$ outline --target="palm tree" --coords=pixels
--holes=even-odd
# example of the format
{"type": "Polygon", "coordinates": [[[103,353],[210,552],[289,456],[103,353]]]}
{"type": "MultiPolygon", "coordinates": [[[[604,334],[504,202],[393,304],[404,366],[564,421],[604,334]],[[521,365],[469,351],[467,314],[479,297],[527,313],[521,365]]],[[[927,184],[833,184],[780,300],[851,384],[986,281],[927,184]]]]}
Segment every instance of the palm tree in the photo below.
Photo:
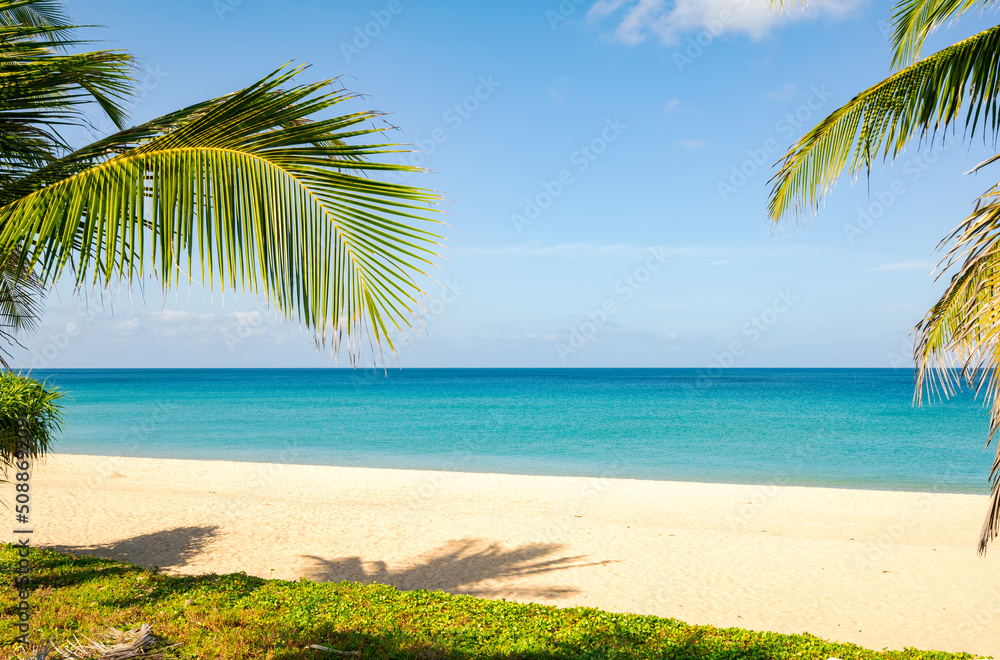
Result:
{"type": "Polygon", "coordinates": [[[421,293],[418,281],[434,260],[439,238],[429,231],[429,213],[439,197],[430,190],[385,182],[372,175],[391,170],[420,171],[416,168],[384,162],[385,155],[406,150],[403,146],[371,141],[384,129],[369,125],[380,113],[362,111],[326,117],[335,105],[356,97],[326,81],[296,85],[292,78],[304,68],[285,66],[245,88],[127,128],[124,107],[135,91],[133,57],[121,51],[74,52],[82,43],[56,0],[0,0],[0,334],[11,340],[15,331],[29,329],[37,315],[38,296],[69,270],[75,287],[104,287],[113,281],[135,284],[154,275],[164,290],[191,283],[261,295],[287,319],[295,320],[336,355],[345,346],[353,363],[366,342],[372,351],[394,348],[389,331],[409,329],[421,293]],[[101,111],[119,130],[82,148],[71,149],[62,136],[67,128],[86,127],[89,110],[101,111]]]}
{"type": "MultiPolygon", "coordinates": [[[[815,214],[837,178],[845,173],[853,180],[875,160],[893,161],[912,138],[931,143],[949,127],[971,138],[979,132],[996,142],[1000,125],[1000,24],[926,57],[920,58],[925,39],[944,23],[974,9],[984,10],[992,5],[988,0],[898,0],[891,15],[894,75],[862,92],[824,119],[790,148],[772,180],[768,216],[777,227],[789,219],[815,214]]],[[[929,394],[948,396],[965,384],[982,393],[990,404],[987,447],[1000,428],[1000,252],[1000,182],[979,196],[973,211],[937,247],[947,249],[938,276],[956,268],[942,297],[916,326],[916,404],[929,394]]],[[[1000,531],[1000,446],[990,474],[991,494],[988,514],[978,543],[981,554],[1000,531]]],[[[973,172],[1000,158],[999,154],[976,166],[973,172]]]]}

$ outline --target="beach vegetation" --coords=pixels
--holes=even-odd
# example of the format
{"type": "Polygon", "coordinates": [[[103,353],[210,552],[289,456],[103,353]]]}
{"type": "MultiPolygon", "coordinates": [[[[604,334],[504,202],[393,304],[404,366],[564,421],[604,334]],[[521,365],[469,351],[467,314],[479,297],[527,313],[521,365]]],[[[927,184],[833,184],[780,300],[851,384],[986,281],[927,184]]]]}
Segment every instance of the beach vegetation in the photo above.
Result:
{"type": "MultiPolygon", "coordinates": [[[[809,634],[783,634],[688,624],[675,619],[644,615],[611,613],[592,608],[565,608],[420,590],[401,591],[389,585],[342,582],[285,581],[255,577],[245,574],[177,576],[93,556],[72,556],[49,550],[31,550],[31,581],[32,589],[31,638],[66,646],[76,639],[101,641],[109,629],[132,630],[147,622],[160,640],[159,648],[169,657],[221,660],[334,658],[350,654],[370,659],[622,659],[668,658],[698,660],[766,659],[915,660],[972,660],[969,654],[917,650],[877,651],[850,644],[827,641],[809,634]]],[[[13,640],[16,617],[15,589],[0,590],[0,636],[13,640]]],[[[0,563],[8,577],[19,559],[14,545],[0,546],[0,563]]],[[[22,657],[14,646],[0,649],[1,659],[22,657]]]]}
{"type": "Polygon", "coordinates": [[[8,371],[0,371],[0,473],[5,474],[10,470],[18,468],[18,464],[26,460],[31,461],[48,452],[52,445],[56,433],[62,428],[63,414],[59,402],[63,396],[61,391],[56,387],[21,374],[8,371]]]}

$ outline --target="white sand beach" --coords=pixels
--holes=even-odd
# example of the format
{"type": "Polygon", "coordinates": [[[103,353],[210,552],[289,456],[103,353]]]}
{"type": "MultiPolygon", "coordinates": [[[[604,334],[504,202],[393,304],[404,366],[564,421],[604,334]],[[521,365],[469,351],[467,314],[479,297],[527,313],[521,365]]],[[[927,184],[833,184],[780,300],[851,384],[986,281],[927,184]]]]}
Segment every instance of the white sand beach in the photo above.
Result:
{"type": "Polygon", "coordinates": [[[986,504],[985,496],[508,475],[55,455],[36,468],[32,480],[36,544],[75,554],[93,554],[161,568],[176,574],[243,571],[263,577],[386,582],[404,589],[434,589],[487,597],[674,617],[688,622],[815,635],[878,649],[906,647],[1000,655],[1000,547],[982,559],[975,550],[986,504]]]}

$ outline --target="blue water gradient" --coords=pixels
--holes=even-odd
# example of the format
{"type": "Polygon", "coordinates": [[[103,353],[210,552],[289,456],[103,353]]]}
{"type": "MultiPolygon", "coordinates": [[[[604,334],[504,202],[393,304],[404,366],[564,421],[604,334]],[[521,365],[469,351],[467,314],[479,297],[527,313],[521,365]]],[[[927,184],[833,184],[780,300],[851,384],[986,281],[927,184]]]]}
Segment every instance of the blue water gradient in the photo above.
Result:
{"type": "Polygon", "coordinates": [[[992,453],[984,451],[988,417],[970,393],[918,409],[912,407],[913,371],[901,369],[729,369],[710,372],[693,369],[416,369],[381,371],[340,369],[154,370],[33,371],[67,392],[67,424],[54,449],[63,453],[535,474],[985,493],[992,453]]]}

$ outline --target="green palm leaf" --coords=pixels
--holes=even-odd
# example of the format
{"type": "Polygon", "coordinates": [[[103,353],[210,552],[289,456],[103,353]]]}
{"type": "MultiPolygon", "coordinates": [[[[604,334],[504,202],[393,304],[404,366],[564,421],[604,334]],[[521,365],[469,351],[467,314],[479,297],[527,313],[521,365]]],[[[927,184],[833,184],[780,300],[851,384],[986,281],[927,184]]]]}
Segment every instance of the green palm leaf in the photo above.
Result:
{"type": "Polygon", "coordinates": [[[101,51],[67,54],[65,49],[83,43],[69,38],[74,27],[67,22],[56,3],[45,0],[0,1],[0,186],[10,183],[45,165],[67,147],[59,132],[63,127],[83,124],[83,107],[96,102],[117,126],[123,126],[125,119],[124,105],[133,94],[132,56],[120,51],[101,51]]]}
{"type": "MultiPolygon", "coordinates": [[[[927,37],[942,24],[973,9],[992,9],[997,0],[898,0],[893,13],[893,67],[906,67],[863,92],[831,114],[790,148],[773,180],[768,212],[775,227],[788,215],[797,216],[816,211],[844,169],[853,177],[870,168],[873,159],[894,160],[912,137],[933,139],[938,130],[960,127],[969,138],[979,132],[996,142],[999,126],[997,100],[1000,71],[1000,26],[993,27],[916,62],[927,37]]],[[[1000,184],[979,198],[974,211],[938,248],[949,245],[939,273],[955,271],[943,296],[917,326],[915,402],[919,405],[925,396],[948,396],[967,384],[991,406],[987,447],[1000,429],[1000,184]]],[[[1000,446],[990,475],[991,501],[980,539],[980,553],[1000,532],[1000,446]]],[[[1000,153],[980,163],[974,171],[1000,160],[1000,153]]]]}
{"type": "Polygon", "coordinates": [[[70,22],[60,3],[56,0],[1,0],[0,5],[0,26],[9,27],[14,26],[43,27],[54,27],[64,29],[70,28],[70,22]]]}
{"type": "MultiPolygon", "coordinates": [[[[973,213],[960,224],[946,240],[952,244],[942,263],[942,273],[957,267],[944,294],[918,325],[916,402],[929,395],[949,396],[965,383],[970,386],[990,404],[990,419],[987,446],[1000,428],[1000,381],[997,376],[1000,365],[1000,344],[996,341],[1000,333],[1000,191],[996,186],[980,198],[973,213]]],[[[988,543],[1000,533],[1000,446],[990,474],[991,494],[989,512],[980,537],[979,552],[984,552],[988,543]]]]}
{"type": "Polygon", "coordinates": [[[895,7],[890,23],[893,28],[893,55],[892,64],[894,68],[901,68],[910,65],[918,59],[924,43],[931,33],[950,19],[954,20],[966,12],[975,9],[985,11],[993,6],[997,0],[901,0],[895,7]]]}
{"type": "Polygon", "coordinates": [[[42,312],[42,302],[45,290],[37,276],[29,270],[20,268],[18,254],[15,252],[8,255],[0,264],[0,338],[3,342],[0,346],[0,363],[6,368],[10,367],[6,358],[11,357],[4,345],[19,344],[17,335],[35,332],[42,312]]]}
{"type": "Polygon", "coordinates": [[[105,285],[112,277],[133,281],[142,274],[155,273],[165,289],[188,281],[261,294],[284,314],[317,333],[320,343],[331,339],[334,352],[346,339],[352,359],[357,355],[360,337],[367,336],[372,345],[392,345],[388,328],[407,328],[420,290],[414,278],[429,264],[439,237],[417,226],[438,197],[430,191],[364,177],[361,172],[416,169],[377,162],[370,158],[403,150],[393,144],[347,144],[383,131],[360,126],[376,114],[363,112],[314,121],[305,119],[351,97],[343,91],[320,93],[327,82],[283,88],[300,69],[279,71],[237,93],[187,109],[98,143],[60,160],[9,189],[0,212],[0,253],[20,248],[20,266],[36,272],[44,285],[50,285],[71,264],[77,285],[105,285]]]}
{"type": "MultiPolygon", "coordinates": [[[[417,168],[385,163],[383,157],[407,148],[373,140],[383,130],[365,127],[378,113],[356,112],[316,120],[353,95],[331,90],[330,81],[296,86],[291,79],[303,69],[281,69],[240,91],[194,105],[101,139],[72,153],[59,131],[87,125],[86,106],[96,104],[121,128],[125,125],[124,105],[135,91],[131,56],[121,51],[71,52],[84,43],[73,38],[74,29],[55,0],[0,0],[0,338],[9,343],[36,325],[43,292],[70,269],[75,286],[105,286],[115,279],[134,284],[154,275],[165,290],[189,283],[259,294],[288,318],[300,321],[323,345],[329,340],[335,355],[345,341],[353,362],[366,338],[373,349],[393,346],[390,329],[409,329],[421,293],[419,281],[434,258],[439,238],[428,230],[429,214],[440,198],[430,190],[384,182],[370,176],[384,170],[421,171],[417,168]]],[[[51,433],[61,422],[57,392],[9,373],[0,373],[0,399],[8,426],[25,416],[33,427],[32,455],[46,453],[51,433]]],[[[0,447],[0,471],[11,459],[10,427],[0,447]]]]}
{"type": "Polygon", "coordinates": [[[894,159],[913,136],[926,137],[964,120],[964,128],[971,137],[980,124],[995,136],[998,128],[997,95],[1000,83],[1000,25],[973,36],[922,60],[861,93],[830,115],[793,145],[784,158],[780,170],[772,179],[773,186],[769,202],[769,216],[776,223],[786,215],[801,216],[816,211],[845,168],[852,178],[869,168],[874,159],[894,159]]]}

